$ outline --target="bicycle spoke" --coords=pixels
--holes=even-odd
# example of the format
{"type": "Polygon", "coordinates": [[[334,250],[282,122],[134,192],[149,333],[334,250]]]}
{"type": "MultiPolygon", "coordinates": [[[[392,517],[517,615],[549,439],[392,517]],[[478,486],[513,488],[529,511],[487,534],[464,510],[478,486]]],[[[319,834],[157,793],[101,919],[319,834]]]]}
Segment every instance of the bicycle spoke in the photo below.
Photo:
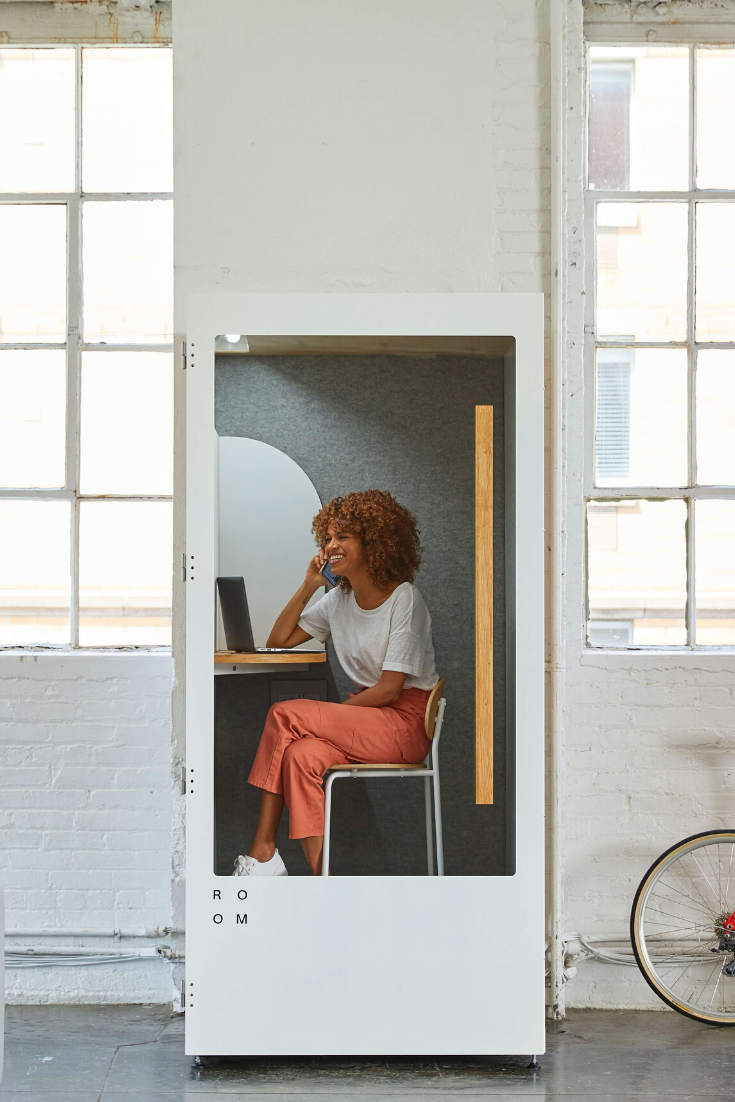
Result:
{"type": "MultiPolygon", "coordinates": [[[[660,909],[656,909],[654,913],[658,915],[665,915],[668,917],[676,918],[680,918],[681,916],[676,915],[671,912],[664,911],[660,909]]],[[[705,923],[701,924],[693,924],[692,928],[698,928],[702,929],[709,925],[712,925],[712,923],[705,923]]]]}
{"type": "MultiPolygon", "coordinates": [[[[669,990],[673,990],[673,986],[681,980],[688,969],[692,967],[692,962],[688,962],[679,969],[679,974],[673,982],[673,985],[669,986],[669,990]]],[[[671,968],[666,974],[668,975],[671,971],[676,971],[676,968],[671,968]]]]}
{"type": "Polygon", "coordinates": [[[704,982],[700,990],[700,994],[704,994],[703,993],[705,989],[716,969],[721,966],[721,962],[718,960],[716,960],[715,964],[711,970],[707,978],[704,982]]]}
{"type": "MultiPolygon", "coordinates": [[[[707,908],[703,904],[699,902],[681,886],[678,888],[673,887],[673,885],[668,885],[664,884],[664,886],[669,887],[679,894],[691,900],[691,907],[697,909],[707,912],[707,908]]],[[[664,881],[664,874],[661,878],[662,884],[664,881]]],[[[666,873],[670,872],[666,869],[666,873]]]]}
{"type": "Polygon", "coordinates": [[[666,895],[659,895],[652,892],[649,898],[652,899],[660,899],[674,906],[681,906],[693,911],[698,914],[702,913],[709,916],[711,912],[706,910],[700,905],[695,905],[684,902],[683,903],[676,899],[666,895]]]}
{"type": "Polygon", "coordinates": [[[728,874],[726,886],[726,900],[729,895],[729,887],[731,875],[733,859],[733,853],[735,849],[735,843],[732,843],[730,850],[730,859],[728,869],[728,874]]]}
{"type": "Polygon", "coordinates": [[[715,998],[722,978],[723,972],[721,968],[713,993],[709,1006],[712,1007],[715,998]]]}
{"type": "Polygon", "coordinates": [[[719,897],[715,891],[706,874],[699,864],[698,860],[693,853],[691,855],[693,860],[700,872],[703,877],[709,886],[719,905],[719,897]]]}
{"type": "Polygon", "coordinates": [[[718,899],[718,904],[721,910],[723,905],[721,883],[719,876],[715,871],[710,851],[713,847],[707,846],[703,849],[712,870],[713,880],[716,876],[719,890],[718,899]]]}
{"type": "Polygon", "coordinates": [[[691,873],[684,863],[684,854],[682,857],[678,858],[675,864],[679,865],[682,871],[689,879],[693,887],[701,899],[703,904],[708,911],[711,906],[706,900],[694,878],[693,878],[691,873]]]}

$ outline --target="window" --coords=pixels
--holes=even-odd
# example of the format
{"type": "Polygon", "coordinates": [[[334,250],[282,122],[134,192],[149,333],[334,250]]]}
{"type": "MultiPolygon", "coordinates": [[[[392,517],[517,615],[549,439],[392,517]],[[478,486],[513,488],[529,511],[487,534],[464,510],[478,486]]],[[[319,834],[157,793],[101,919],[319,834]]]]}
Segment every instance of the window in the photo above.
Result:
{"type": "Polygon", "coordinates": [[[170,645],[172,569],[173,305],[172,216],[172,73],[169,47],[0,48],[0,116],[3,121],[3,152],[0,161],[0,646],[110,647],[170,645]]]}
{"type": "Polygon", "coordinates": [[[735,647],[735,354],[735,145],[724,140],[735,113],[735,46],[606,46],[589,49],[589,109],[586,217],[588,249],[586,351],[595,402],[587,480],[588,645],[604,647],[735,647]]]}

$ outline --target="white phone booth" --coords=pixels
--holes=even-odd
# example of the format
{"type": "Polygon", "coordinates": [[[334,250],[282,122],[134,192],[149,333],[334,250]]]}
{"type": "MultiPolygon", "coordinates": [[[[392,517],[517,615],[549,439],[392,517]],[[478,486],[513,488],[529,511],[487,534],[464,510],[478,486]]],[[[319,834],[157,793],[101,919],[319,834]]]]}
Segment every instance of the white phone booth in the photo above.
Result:
{"type": "MultiPolygon", "coordinates": [[[[534,294],[196,294],[187,303],[186,688],[187,789],[186,1052],[192,1055],[332,1055],[528,1054],[544,1052],[544,684],[543,295],[534,294]],[[216,678],[232,706],[227,744],[220,744],[215,722],[215,673],[243,673],[239,659],[217,653],[216,577],[259,558],[238,553],[238,541],[270,539],[261,511],[277,494],[257,494],[247,480],[260,477],[255,461],[238,499],[238,477],[221,476],[215,417],[215,354],[227,333],[233,360],[217,359],[223,387],[217,431],[236,460],[274,447],[284,455],[278,493],[305,494],[293,510],[299,548],[311,546],[307,519],[339,482],[340,440],[375,440],[355,469],[390,488],[402,484],[400,420],[387,395],[386,380],[396,380],[409,396],[402,414],[425,425],[429,460],[417,456],[416,432],[406,459],[408,504],[447,476],[441,499],[456,518],[417,514],[428,546],[418,583],[423,592],[460,551],[471,553],[474,539],[496,538],[495,617],[470,616],[458,629],[471,642],[477,683],[476,708],[455,689],[468,664],[458,652],[442,651],[448,701],[441,740],[447,774],[443,811],[447,843],[445,875],[396,875],[369,854],[359,876],[344,862],[328,877],[232,878],[225,870],[238,801],[249,806],[259,794],[239,779],[237,727],[264,720],[247,692],[265,675],[284,676],[276,661],[250,665],[251,677],[216,678]],[[487,517],[479,520],[482,473],[474,410],[493,410],[503,474],[487,517]],[[480,743],[475,763],[476,727],[495,734],[495,808],[481,792],[480,743]],[[475,864],[472,822],[481,830],[503,806],[503,854],[479,837],[475,864]],[[461,435],[467,446],[456,461],[431,441],[453,417],[449,440],[461,435]],[[348,401],[348,376],[354,393],[371,388],[368,433],[348,401]],[[227,815],[216,805],[231,753],[232,764],[227,815]],[[453,489],[461,478],[476,519],[473,528],[453,489]],[[222,551],[222,501],[237,520],[222,551]],[[471,760],[452,762],[453,744],[473,747],[471,760]],[[492,375],[502,398],[481,398],[492,375]],[[329,380],[318,401],[308,386],[329,380]],[[334,450],[325,469],[320,444],[334,450]],[[490,657],[481,668],[481,637],[490,657]],[[409,383],[425,405],[413,405],[409,383]],[[287,409],[285,384],[295,404],[287,409]]],[[[275,585],[273,601],[284,605],[294,590],[290,575],[281,594],[281,569],[269,576],[267,556],[248,585],[258,609],[275,585]]],[[[453,624],[456,593],[443,582],[430,602],[438,658],[442,645],[435,624],[453,624]]],[[[294,655],[288,674],[312,675],[329,667],[324,655],[294,655]]],[[[475,581],[475,605],[493,591],[481,568],[475,581]]],[[[413,782],[392,779],[378,787],[408,793],[413,782]]],[[[456,578],[463,599],[471,599],[473,578],[456,578]]],[[[334,787],[353,793],[371,782],[346,780],[334,787]]],[[[493,463],[493,435],[481,452],[493,463]]],[[[280,533],[277,553],[290,541],[280,533]]]]}

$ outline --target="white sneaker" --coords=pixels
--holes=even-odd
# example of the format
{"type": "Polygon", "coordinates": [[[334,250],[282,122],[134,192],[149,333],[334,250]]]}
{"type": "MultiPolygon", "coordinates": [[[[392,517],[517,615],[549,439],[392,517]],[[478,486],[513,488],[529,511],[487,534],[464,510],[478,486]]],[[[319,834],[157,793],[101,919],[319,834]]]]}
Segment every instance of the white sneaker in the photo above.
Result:
{"type": "Polygon", "coordinates": [[[277,848],[273,856],[268,862],[260,862],[248,855],[239,855],[234,864],[233,876],[287,876],[288,872],[277,848]]]}

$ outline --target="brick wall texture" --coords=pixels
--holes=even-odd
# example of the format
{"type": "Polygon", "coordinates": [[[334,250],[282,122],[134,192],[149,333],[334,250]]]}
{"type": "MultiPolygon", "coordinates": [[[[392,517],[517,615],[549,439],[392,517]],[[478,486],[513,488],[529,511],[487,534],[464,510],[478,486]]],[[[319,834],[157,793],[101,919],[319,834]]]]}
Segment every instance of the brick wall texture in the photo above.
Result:
{"type": "MultiPolygon", "coordinates": [[[[0,656],[0,750],[5,767],[0,778],[2,881],[7,891],[8,926],[166,926],[171,921],[172,853],[179,854],[182,823],[173,777],[170,720],[171,660],[165,656],[45,656],[0,656]]],[[[732,706],[735,663],[733,656],[585,655],[582,644],[584,549],[582,528],[584,396],[581,329],[574,332],[582,287],[572,281],[569,289],[572,321],[565,380],[564,423],[548,429],[563,433],[567,502],[564,515],[566,640],[563,667],[564,814],[563,835],[566,929],[594,934],[624,931],[634,887],[652,859],[678,837],[735,820],[735,710],[732,706]]],[[[268,287],[257,285],[257,274],[245,271],[242,285],[225,289],[550,292],[550,105],[548,9],[544,0],[495,0],[476,17],[487,47],[491,107],[474,139],[490,145],[492,170],[484,183],[491,197],[490,255],[481,267],[431,255],[393,255],[387,267],[365,265],[357,284],[348,258],[315,276],[305,257],[293,256],[279,276],[277,257],[252,256],[252,267],[268,272],[268,287]]],[[[33,970],[9,974],[9,999],[33,1001],[168,1001],[171,997],[170,966],[157,961],[107,968],[33,970]]],[[[570,1005],[625,1006],[653,1005],[636,970],[585,963],[566,991],[570,1005]]],[[[578,211],[572,202],[566,221],[576,273],[583,269],[578,211]]],[[[578,120],[571,146],[581,188],[584,105],[580,97],[571,104],[578,120]]],[[[178,290],[217,290],[219,283],[185,264],[178,290]]],[[[581,86],[581,43],[569,60],[570,77],[581,86]]],[[[441,241],[440,228],[424,227],[441,241]]]]}
{"type": "MultiPolygon", "coordinates": [[[[60,927],[94,929],[166,927],[171,921],[171,658],[166,655],[47,655],[0,655],[1,698],[0,703],[0,882],[5,887],[6,927],[60,927]]],[[[8,1001],[166,1001],[171,999],[170,964],[156,960],[103,967],[8,970],[8,1001]]],[[[107,941],[87,942],[103,947],[107,941]]]]}

